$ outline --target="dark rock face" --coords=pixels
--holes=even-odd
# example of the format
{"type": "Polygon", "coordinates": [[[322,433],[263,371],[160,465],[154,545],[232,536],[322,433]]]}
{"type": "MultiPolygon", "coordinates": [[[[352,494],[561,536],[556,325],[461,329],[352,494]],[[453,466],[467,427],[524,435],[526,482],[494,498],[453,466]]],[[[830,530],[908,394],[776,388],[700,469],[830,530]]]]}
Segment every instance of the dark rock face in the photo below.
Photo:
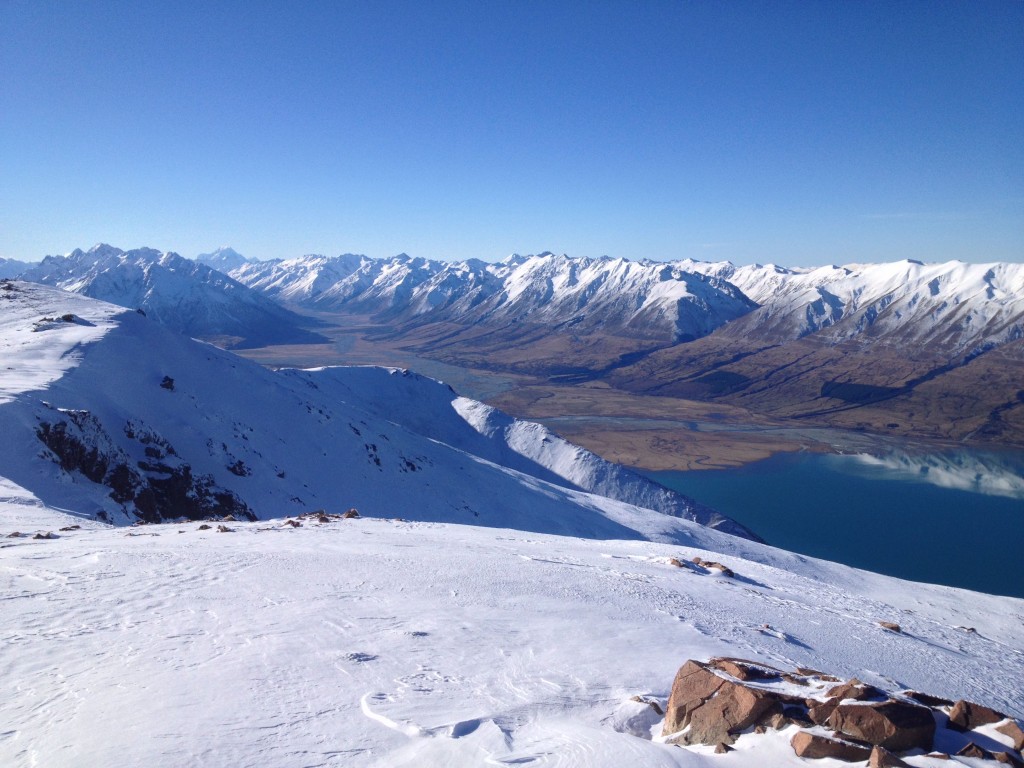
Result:
{"type": "Polygon", "coordinates": [[[894,701],[889,701],[879,704],[839,704],[828,718],[827,725],[847,737],[891,750],[900,751],[915,748],[929,749],[932,745],[935,732],[935,721],[931,710],[918,705],[894,701]]]}
{"type": "Polygon", "coordinates": [[[194,475],[191,466],[180,458],[167,442],[134,423],[125,424],[124,436],[143,445],[144,460],[134,462],[114,441],[96,417],[87,411],[59,411],[59,419],[40,422],[35,433],[64,471],[78,473],[94,483],[108,487],[111,498],[137,519],[152,523],[182,517],[192,519],[233,514],[239,519],[256,520],[255,516],[245,503],[230,490],[217,486],[212,475],[194,475]]]}
{"type": "Polygon", "coordinates": [[[798,757],[813,759],[830,758],[848,762],[859,762],[868,759],[870,755],[870,750],[864,746],[800,730],[791,740],[791,745],[798,757]]]}

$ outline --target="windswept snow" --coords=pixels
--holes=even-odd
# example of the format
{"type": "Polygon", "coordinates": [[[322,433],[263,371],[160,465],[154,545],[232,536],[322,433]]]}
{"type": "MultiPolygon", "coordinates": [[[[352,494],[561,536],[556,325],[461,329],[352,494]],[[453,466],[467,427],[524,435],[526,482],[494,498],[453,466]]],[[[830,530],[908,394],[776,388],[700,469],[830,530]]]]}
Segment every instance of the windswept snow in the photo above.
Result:
{"type": "MultiPolygon", "coordinates": [[[[909,687],[952,698],[969,698],[1019,716],[1024,714],[1024,601],[904,582],[800,557],[702,528],[706,549],[644,542],[598,541],[469,526],[360,519],[290,528],[277,521],[229,524],[233,532],[198,531],[196,523],[64,532],[57,540],[4,539],[0,553],[0,593],[5,599],[4,637],[0,649],[0,762],[10,766],[149,765],[400,766],[726,766],[803,765],[788,747],[788,732],[741,736],[736,752],[723,756],[651,742],[628,720],[638,714],[630,696],[651,694],[665,702],[675,671],[686,659],[730,654],[785,667],[808,666],[892,689],[909,687]],[[737,578],[667,563],[695,556],[725,561],[737,578]],[[903,633],[886,632],[878,620],[899,621],[903,633]]],[[[16,513],[17,501],[0,502],[0,521],[16,513]]]]}

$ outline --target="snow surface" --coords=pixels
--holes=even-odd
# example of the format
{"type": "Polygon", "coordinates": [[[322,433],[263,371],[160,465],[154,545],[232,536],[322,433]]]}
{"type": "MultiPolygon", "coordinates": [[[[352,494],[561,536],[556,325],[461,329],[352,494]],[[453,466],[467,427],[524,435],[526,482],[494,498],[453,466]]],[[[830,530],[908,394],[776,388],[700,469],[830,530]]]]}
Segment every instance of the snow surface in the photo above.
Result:
{"type": "MultiPolygon", "coordinates": [[[[675,671],[687,659],[731,654],[783,667],[808,666],[892,689],[906,687],[983,702],[1017,716],[1024,714],[1024,601],[901,581],[786,553],[708,530],[710,549],[631,541],[599,541],[462,525],[359,519],[289,528],[281,520],[230,524],[232,532],[199,531],[197,523],[69,531],[54,540],[0,539],[0,595],[5,603],[0,658],[0,761],[3,765],[418,766],[728,766],[803,765],[788,747],[789,732],[742,736],[731,754],[667,746],[642,737],[654,720],[629,697],[652,694],[664,705],[675,671]],[[667,560],[696,556],[723,561],[738,575],[733,579],[667,560]],[[885,632],[877,620],[899,621],[904,633],[885,632]]],[[[7,487],[1,491],[0,520],[33,518],[46,531],[63,522],[7,487]]],[[[908,758],[916,766],[938,764],[924,758],[908,758]]]]}

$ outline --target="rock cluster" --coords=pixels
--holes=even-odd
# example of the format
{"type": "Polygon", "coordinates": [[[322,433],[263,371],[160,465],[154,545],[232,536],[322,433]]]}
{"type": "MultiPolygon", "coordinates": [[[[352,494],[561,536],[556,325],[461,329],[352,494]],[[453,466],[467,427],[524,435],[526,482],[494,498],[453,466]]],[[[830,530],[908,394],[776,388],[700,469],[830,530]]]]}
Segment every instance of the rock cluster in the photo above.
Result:
{"type": "Polygon", "coordinates": [[[1021,723],[991,708],[965,701],[954,702],[914,691],[889,693],[855,679],[845,681],[804,667],[790,673],[759,662],[733,658],[714,658],[707,662],[688,660],[677,673],[665,713],[663,736],[667,742],[682,745],[711,745],[722,752],[741,734],[797,726],[790,743],[798,756],[806,758],[831,758],[849,762],[869,761],[870,767],[897,768],[906,764],[899,755],[914,750],[916,755],[936,749],[937,743],[958,745],[959,754],[995,760],[1012,765],[1023,765],[1024,732],[1021,723]],[[987,725],[1013,741],[1012,749],[975,729],[987,725]],[[943,738],[935,739],[939,729],[943,738]]]}

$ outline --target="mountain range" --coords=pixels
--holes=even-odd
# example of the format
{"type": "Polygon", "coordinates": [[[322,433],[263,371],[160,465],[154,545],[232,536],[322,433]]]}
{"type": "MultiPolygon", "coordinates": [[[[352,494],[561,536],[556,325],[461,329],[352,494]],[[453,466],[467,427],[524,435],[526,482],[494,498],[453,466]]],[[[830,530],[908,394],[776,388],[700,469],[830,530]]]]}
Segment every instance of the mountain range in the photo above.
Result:
{"type": "Polygon", "coordinates": [[[367,336],[427,358],[464,367],[526,374],[568,384],[599,381],[625,392],[728,403],[771,418],[794,419],[888,434],[1023,445],[1024,437],[1024,265],[902,262],[800,269],[692,261],[666,262],[514,255],[499,262],[441,262],[401,255],[383,260],[352,254],[254,262],[226,247],[200,258],[228,270],[230,277],[176,256],[143,249],[126,253],[104,245],[47,260],[21,276],[145,310],[172,327],[203,338],[242,347],[325,342],[322,324],[353,317],[367,336]]]}

